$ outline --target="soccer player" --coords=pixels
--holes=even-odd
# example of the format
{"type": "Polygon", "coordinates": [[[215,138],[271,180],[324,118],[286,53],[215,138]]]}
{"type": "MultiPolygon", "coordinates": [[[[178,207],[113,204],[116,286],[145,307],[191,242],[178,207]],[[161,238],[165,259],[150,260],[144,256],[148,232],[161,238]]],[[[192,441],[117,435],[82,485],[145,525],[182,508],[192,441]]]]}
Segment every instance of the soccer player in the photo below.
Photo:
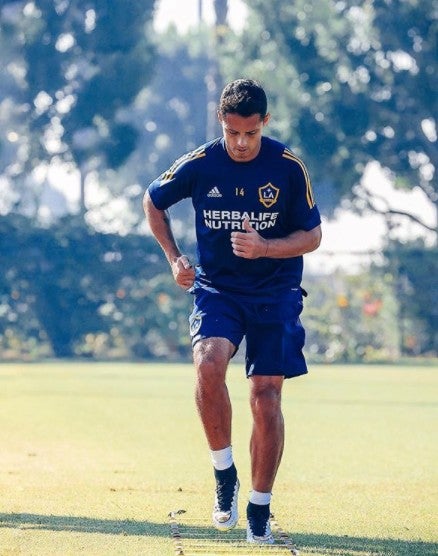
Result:
{"type": "Polygon", "coordinates": [[[247,540],[252,543],[269,544],[274,542],[269,522],[271,494],[284,447],[284,425],[281,407],[281,396],[284,379],[306,374],[307,370],[303,353],[304,331],[299,318],[303,306],[301,285],[304,254],[318,248],[321,239],[320,216],[315,204],[308,172],[302,161],[283,144],[262,134],[270,119],[265,91],[257,81],[240,79],[227,84],[221,96],[217,113],[224,135],[181,157],[165,172],[149,185],[144,198],[144,209],[152,232],[164,251],[177,284],[194,295],[194,307],[189,319],[194,361],[197,374],[196,403],[210,450],[216,482],[216,493],[212,517],[215,528],[226,531],[236,526],[238,518],[238,499],[239,482],[233,458],[231,432],[232,410],[226,383],[227,366],[244,338],[246,342],[246,375],[249,380],[253,425],[250,443],[252,487],[247,508],[247,540]],[[198,260],[195,266],[180,251],[173,235],[167,209],[184,198],[192,199],[195,215],[198,260]]]}

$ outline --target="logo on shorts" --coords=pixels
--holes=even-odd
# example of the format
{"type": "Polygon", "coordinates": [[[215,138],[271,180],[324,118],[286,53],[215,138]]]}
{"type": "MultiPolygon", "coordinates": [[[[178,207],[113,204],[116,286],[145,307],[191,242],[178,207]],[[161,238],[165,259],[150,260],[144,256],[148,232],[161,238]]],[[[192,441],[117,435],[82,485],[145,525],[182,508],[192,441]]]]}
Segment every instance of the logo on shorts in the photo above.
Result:
{"type": "Polygon", "coordinates": [[[198,333],[200,328],[202,324],[202,312],[198,312],[191,318],[190,323],[190,335],[193,337],[198,333]]]}
{"type": "Polygon", "coordinates": [[[280,190],[280,189],[276,187],[270,183],[258,188],[259,196],[259,201],[267,208],[269,208],[277,202],[280,190]]]}

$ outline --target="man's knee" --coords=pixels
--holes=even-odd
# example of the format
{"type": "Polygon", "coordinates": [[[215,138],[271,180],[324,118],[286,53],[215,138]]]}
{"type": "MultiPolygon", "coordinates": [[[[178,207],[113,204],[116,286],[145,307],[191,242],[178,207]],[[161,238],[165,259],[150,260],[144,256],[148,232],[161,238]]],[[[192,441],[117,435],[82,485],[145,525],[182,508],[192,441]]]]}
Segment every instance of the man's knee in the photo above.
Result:
{"type": "Polygon", "coordinates": [[[220,381],[224,380],[226,371],[232,352],[232,344],[227,340],[219,338],[209,338],[198,342],[194,347],[193,352],[194,361],[198,377],[198,380],[206,381],[220,381]]]}
{"type": "Polygon", "coordinates": [[[255,417],[265,417],[274,416],[281,411],[281,396],[283,377],[253,377],[252,380],[251,396],[250,398],[252,411],[255,417]]]}

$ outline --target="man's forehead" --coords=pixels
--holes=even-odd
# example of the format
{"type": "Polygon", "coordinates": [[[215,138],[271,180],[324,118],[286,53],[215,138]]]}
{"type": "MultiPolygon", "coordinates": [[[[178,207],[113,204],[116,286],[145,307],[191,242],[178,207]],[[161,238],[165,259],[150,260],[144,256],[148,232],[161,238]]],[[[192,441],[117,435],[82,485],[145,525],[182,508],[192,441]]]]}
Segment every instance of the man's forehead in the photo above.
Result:
{"type": "Polygon", "coordinates": [[[244,117],[237,114],[231,113],[227,113],[222,118],[223,125],[228,129],[243,131],[252,131],[260,129],[263,125],[263,119],[260,114],[254,114],[248,117],[244,117]]]}

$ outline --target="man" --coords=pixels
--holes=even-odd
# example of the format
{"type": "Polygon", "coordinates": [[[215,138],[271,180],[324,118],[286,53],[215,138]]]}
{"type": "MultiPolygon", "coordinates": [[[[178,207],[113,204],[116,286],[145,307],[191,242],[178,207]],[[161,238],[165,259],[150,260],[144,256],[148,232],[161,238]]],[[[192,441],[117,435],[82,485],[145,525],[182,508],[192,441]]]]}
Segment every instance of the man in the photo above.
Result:
{"type": "Polygon", "coordinates": [[[171,168],[150,184],[144,198],[144,209],[152,231],[169,261],[176,284],[194,294],[194,308],[189,320],[195,366],[197,373],[196,402],[211,453],[216,481],[216,493],[212,517],[215,528],[226,531],[234,527],[238,519],[238,496],[239,484],[231,446],[231,406],[226,383],[227,366],[245,336],[246,340],[246,374],[249,379],[253,426],[250,444],[252,488],[247,508],[247,540],[252,543],[269,544],[274,542],[269,523],[271,493],[284,447],[284,426],[281,408],[281,394],[284,379],[305,374],[307,370],[302,352],[304,333],[299,317],[302,307],[302,255],[317,248],[321,240],[320,217],[314,201],[309,177],[304,163],[282,144],[262,135],[269,118],[266,95],[261,85],[252,80],[240,79],[227,85],[222,93],[217,114],[224,135],[179,158],[171,168]],[[199,264],[194,268],[186,256],[181,253],[173,236],[167,211],[170,206],[190,196],[194,207],[199,264]]]}

